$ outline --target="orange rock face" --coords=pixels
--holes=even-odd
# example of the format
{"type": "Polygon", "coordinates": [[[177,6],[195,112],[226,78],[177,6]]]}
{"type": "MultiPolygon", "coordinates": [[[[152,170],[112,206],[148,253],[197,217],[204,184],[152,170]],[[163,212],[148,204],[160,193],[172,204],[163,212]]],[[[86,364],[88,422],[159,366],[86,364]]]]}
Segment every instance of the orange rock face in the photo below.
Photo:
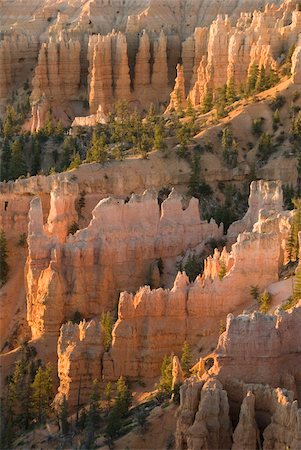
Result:
{"type": "Polygon", "coordinates": [[[258,383],[269,384],[276,387],[281,386],[293,391],[296,398],[300,398],[301,361],[300,338],[301,303],[294,308],[286,312],[278,311],[272,316],[256,313],[250,316],[244,315],[235,318],[231,315],[228,316],[226,332],[220,337],[216,352],[216,364],[215,369],[221,379],[231,379],[235,371],[235,377],[249,383],[258,383]]]}
{"type": "Polygon", "coordinates": [[[103,342],[103,334],[101,326],[99,322],[93,320],[89,322],[82,321],[77,325],[70,322],[62,326],[58,343],[58,374],[60,382],[59,388],[55,400],[55,405],[60,405],[65,395],[71,412],[74,407],[83,405],[88,402],[92,392],[93,382],[97,378],[100,382],[101,370],[101,359],[104,351],[103,342]]]}
{"type": "Polygon", "coordinates": [[[31,204],[29,231],[29,256],[27,264],[28,319],[32,328],[33,335],[37,337],[48,331],[57,333],[62,322],[67,319],[71,319],[77,310],[88,318],[113,309],[120,290],[135,290],[150,277],[155,263],[161,258],[166,269],[160,283],[167,283],[176,271],[176,257],[188,248],[194,248],[201,242],[222,236],[222,228],[218,228],[214,221],[209,223],[200,221],[198,201],[193,198],[186,210],[182,210],[181,197],[173,191],[159,208],[156,192],[147,191],[141,196],[133,195],[128,202],[111,198],[101,200],[93,212],[93,218],[89,226],[64,240],[68,227],[72,222],[73,214],[71,206],[73,197],[54,191],[51,196],[50,212],[47,227],[43,228],[41,204],[37,198],[31,204]],[[53,303],[60,305],[57,309],[51,307],[53,303]]]}

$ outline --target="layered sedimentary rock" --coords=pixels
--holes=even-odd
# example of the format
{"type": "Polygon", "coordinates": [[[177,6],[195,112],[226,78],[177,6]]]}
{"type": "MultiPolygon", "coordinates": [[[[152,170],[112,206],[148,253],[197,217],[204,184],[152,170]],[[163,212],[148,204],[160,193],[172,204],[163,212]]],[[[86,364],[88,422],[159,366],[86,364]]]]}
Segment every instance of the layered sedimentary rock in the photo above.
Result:
{"type": "Polygon", "coordinates": [[[294,401],[292,393],[284,389],[274,389],[266,385],[256,384],[246,384],[242,382],[233,381],[228,385],[223,386],[217,378],[209,378],[206,382],[202,380],[190,379],[183,384],[180,391],[180,407],[177,414],[176,445],[177,450],[188,449],[225,449],[256,450],[260,444],[260,433],[262,433],[263,450],[271,450],[281,448],[289,448],[295,450],[300,449],[301,439],[300,411],[297,401],[294,401]],[[237,424],[232,435],[231,422],[237,424]]]}
{"type": "Polygon", "coordinates": [[[218,373],[221,379],[232,379],[234,372],[236,378],[252,383],[261,383],[285,387],[294,392],[295,397],[300,399],[301,393],[301,349],[300,345],[301,339],[300,331],[301,309],[301,302],[294,308],[286,312],[279,310],[272,316],[256,312],[251,315],[243,315],[236,317],[229,315],[227,319],[226,332],[220,337],[216,352],[216,362],[214,370],[218,373]]]}
{"type": "Polygon", "coordinates": [[[283,210],[283,195],[281,182],[279,181],[272,182],[263,180],[258,180],[260,181],[250,183],[250,193],[248,201],[248,211],[242,219],[230,225],[227,234],[228,239],[235,239],[240,232],[245,231],[252,231],[254,224],[258,221],[260,209],[261,210],[280,212],[283,210]]]}
{"type": "Polygon", "coordinates": [[[101,360],[104,352],[103,339],[103,332],[100,323],[95,320],[88,322],[83,321],[78,324],[74,324],[69,322],[61,327],[58,343],[58,374],[60,382],[59,388],[55,400],[55,405],[61,405],[64,396],[68,402],[69,412],[76,406],[80,406],[86,404],[89,400],[93,387],[93,381],[96,380],[100,381],[101,375],[101,360]]]}
{"type": "Polygon", "coordinates": [[[26,34],[13,33],[9,36],[5,36],[0,42],[0,64],[1,68],[0,79],[0,106],[3,107],[8,100],[9,100],[13,90],[24,86],[29,89],[33,69],[36,63],[36,58],[38,51],[38,42],[35,36],[26,35],[26,34]]]}
{"type": "Polygon", "coordinates": [[[105,36],[98,35],[90,37],[88,48],[89,70],[89,93],[90,113],[95,114],[100,106],[105,115],[113,109],[116,103],[121,100],[129,102],[140,109],[146,109],[151,103],[158,104],[167,100],[170,90],[168,79],[167,50],[167,39],[162,31],[157,39],[152,39],[153,49],[151,56],[150,37],[144,30],[139,39],[138,48],[135,59],[135,65],[133,77],[130,76],[130,63],[128,58],[129,44],[125,34],[113,32],[105,36]]]}
{"type": "Polygon", "coordinates": [[[84,108],[86,100],[90,100],[90,115],[95,115],[100,105],[105,114],[120,98],[130,102],[134,108],[147,109],[150,103],[165,104],[175,80],[177,63],[182,61],[185,81],[185,94],[195,84],[190,96],[197,105],[208,86],[215,87],[233,78],[236,84],[244,82],[250,65],[254,61],[261,65],[277,67],[280,46],[294,43],[296,39],[300,24],[296,12],[293,16],[291,26],[285,26],[295,6],[295,1],[286,2],[278,12],[276,5],[280,5],[280,0],[274,0],[273,5],[263,13],[254,13],[253,21],[250,26],[250,14],[266,5],[267,0],[259,0],[251,3],[244,1],[213,4],[207,0],[202,1],[168,2],[163,5],[158,1],[128,2],[117,0],[106,2],[99,0],[88,3],[64,1],[58,4],[40,0],[32,4],[22,2],[14,8],[21,12],[16,15],[11,3],[4,1],[2,7],[4,12],[1,17],[1,29],[6,33],[0,45],[0,60],[4,69],[0,77],[0,99],[4,105],[12,91],[20,87],[20,81],[24,74],[34,89],[31,97],[32,109],[32,131],[37,130],[45,124],[45,114],[51,107],[55,120],[60,119],[67,126],[75,117],[87,112],[84,108]],[[76,87],[78,104],[74,104],[73,91],[76,87]],[[227,13],[229,20],[220,18],[227,13]]]}
{"type": "Polygon", "coordinates": [[[205,271],[202,277],[198,277],[194,283],[190,283],[185,273],[179,273],[171,290],[156,289],[151,291],[149,287],[143,287],[134,295],[125,292],[121,294],[119,302],[118,320],[113,330],[113,337],[112,348],[104,363],[104,375],[110,377],[119,377],[122,373],[133,378],[137,373],[144,377],[153,377],[158,373],[164,355],[173,351],[178,355],[186,338],[195,347],[199,342],[201,336],[213,334],[220,319],[225,318],[227,311],[231,311],[251,301],[250,287],[257,284],[262,291],[271,282],[278,279],[279,259],[281,255],[278,233],[273,231],[268,233],[246,232],[239,235],[237,242],[233,247],[230,255],[224,250],[222,254],[216,252],[214,258],[210,258],[205,265],[205,271]],[[221,272],[222,266],[225,272],[221,272]]]}
{"type": "Polygon", "coordinates": [[[27,264],[28,308],[28,319],[35,338],[46,332],[57,333],[62,322],[71,318],[77,310],[86,318],[98,315],[104,311],[112,310],[117,302],[118,291],[125,290],[134,291],[153,277],[154,266],[162,259],[164,268],[160,283],[168,283],[176,271],[176,257],[188,248],[192,248],[209,239],[222,237],[222,230],[212,220],[209,224],[200,220],[198,201],[193,198],[187,208],[183,210],[180,196],[173,191],[159,208],[156,192],[147,191],[141,196],[133,195],[128,202],[111,198],[101,200],[93,212],[93,218],[89,226],[64,240],[65,234],[73,218],[72,205],[72,195],[70,199],[61,192],[62,200],[57,190],[51,197],[50,215],[47,226],[43,227],[41,203],[38,198],[31,202],[29,229],[29,258],[27,264]],[[56,311],[53,304],[58,306],[56,311]]]}
{"type": "MultiPolygon", "coordinates": [[[[256,11],[252,14],[242,13],[234,26],[232,17],[218,15],[208,29],[196,29],[195,33],[183,43],[182,52],[185,78],[184,82],[186,89],[190,86],[189,97],[193,105],[201,104],[205,96],[210,90],[214,93],[218,89],[230,84],[236,91],[246,84],[248,76],[253,65],[256,64],[259,68],[263,67],[268,75],[271,69],[278,70],[292,44],[296,44],[300,30],[300,22],[301,12],[297,10],[295,1],[286,1],[279,8],[275,5],[269,5],[262,11],[256,11]]],[[[293,81],[297,83],[299,75],[298,51],[296,51],[293,60],[293,81]]],[[[178,89],[177,82],[171,96],[170,106],[175,106],[173,99],[178,89]]]]}
{"type": "Polygon", "coordinates": [[[45,123],[46,115],[51,109],[53,119],[60,120],[65,125],[69,123],[68,110],[71,108],[72,102],[78,100],[80,84],[80,42],[76,40],[69,40],[63,33],[57,38],[50,38],[48,42],[43,44],[41,47],[34,77],[32,81],[33,89],[31,96],[32,110],[32,131],[40,129],[45,123]]]}

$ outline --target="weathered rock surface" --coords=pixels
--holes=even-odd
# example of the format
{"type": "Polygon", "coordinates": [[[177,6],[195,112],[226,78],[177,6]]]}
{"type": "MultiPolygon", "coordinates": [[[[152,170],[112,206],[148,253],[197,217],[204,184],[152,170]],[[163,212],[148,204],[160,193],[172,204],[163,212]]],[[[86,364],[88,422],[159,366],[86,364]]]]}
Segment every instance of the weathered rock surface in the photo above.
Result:
{"type": "Polygon", "coordinates": [[[191,87],[190,98],[194,104],[199,104],[207,88],[216,88],[233,79],[236,86],[245,81],[250,65],[254,62],[267,67],[277,67],[282,49],[295,42],[300,29],[300,13],[295,10],[296,0],[285,1],[278,10],[280,0],[276,0],[263,12],[255,12],[267,4],[267,0],[257,0],[252,2],[231,0],[217,4],[205,0],[200,3],[196,0],[162,4],[158,0],[130,1],[123,3],[119,0],[86,2],[65,0],[59,3],[40,0],[31,4],[27,1],[21,4],[4,0],[2,5],[3,13],[0,20],[1,28],[5,34],[0,45],[0,56],[2,71],[0,78],[0,101],[4,106],[13,90],[18,88],[25,75],[33,89],[31,97],[32,107],[32,131],[37,130],[45,124],[46,112],[51,109],[54,120],[60,119],[65,125],[70,124],[74,118],[86,115],[85,102],[89,98],[91,115],[95,115],[100,105],[105,115],[117,100],[123,99],[130,102],[131,106],[146,109],[150,103],[166,104],[176,77],[176,65],[182,60],[186,94],[191,87]]]}
{"type": "Polygon", "coordinates": [[[101,362],[104,351],[103,340],[103,332],[100,323],[95,320],[88,322],[83,321],[78,324],[74,324],[69,322],[61,327],[58,343],[58,374],[60,382],[59,388],[55,400],[56,405],[60,405],[65,395],[68,405],[69,413],[77,406],[81,406],[87,403],[92,392],[93,382],[96,378],[99,382],[101,378],[101,362]]]}
{"type": "Polygon", "coordinates": [[[64,195],[62,186],[57,190],[51,195],[51,204],[47,227],[43,228],[41,202],[36,198],[31,204],[29,231],[29,256],[27,266],[28,296],[28,317],[35,338],[47,331],[58,332],[61,323],[67,319],[71,319],[76,311],[80,311],[84,317],[88,318],[113,309],[117,301],[118,291],[127,290],[134,291],[146,282],[151,275],[151,266],[161,258],[165,268],[161,283],[167,283],[176,271],[176,257],[188,248],[193,248],[203,241],[221,237],[223,231],[212,220],[209,224],[200,220],[198,201],[192,198],[187,209],[183,210],[180,196],[173,191],[159,208],[156,192],[147,191],[141,196],[133,195],[128,202],[111,198],[101,200],[93,212],[93,218],[89,226],[64,240],[75,211],[71,208],[73,196],[64,195]],[[48,324],[44,319],[44,314],[51,314],[48,324]],[[57,310],[52,308],[53,301],[59,306],[57,310]],[[55,327],[52,318],[56,320],[55,327]]]}
{"type": "Polygon", "coordinates": [[[260,434],[262,432],[263,450],[274,450],[287,447],[296,450],[300,447],[301,432],[300,417],[301,411],[291,392],[280,388],[275,389],[266,385],[256,384],[248,384],[234,380],[229,384],[223,386],[217,378],[210,378],[205,382],[193,378],[185,381],[180,390],[180,406],[177,413],[176,446],[177,450],[188,449],[209,449],[256,450],[260,444],[260,434]],[[231,422],[238,422],[232,437],[231,422]]]}
{"type": "Polygon", "coordinates": [[[237,242],[233,247],[230,255],[224,250],[222,254],[215,253],[214,259],[210,258],[205,265],[205,271],[202,277],[198,277],[194,283],[190,283],[185,273],[179,273],[171,290],[156,289],[151,291],[149,287],[141,288],[135,295],[124,292],[120,295],[118,317],[113,332],[112,348],[104,363],[104,373],[108,378],[117,377],[123,374],[134,378],[137,373],[144,377],[152,377],[159,373],[159,369],[164,355],[173,352],[180,354],[183,343],[187,338],[193,347],[198,343],[200,336],[213,334],[219,320],[225,318],[227,311],[232,311],[247,302],[251,302],[250,286],[257,284],[262,291],[273,280],[277,280],[280,251],[278,236],[277,232],[263,233],[252,233],[246,232],[239,235],[237,242]],[[226,275],[220,275],[222,257],[226,275]]]}
{"type": "Polygon", "coordinates": [[[236,317],[229,315],[227,320],[226,331],[220,337],[216,352],[215,372],[219,374],[220,379],[231,379],[235,371],[235,377],[246,382],[269,384],[276,387],[281,386],[293,391],[296,398],[300,399],[301,359],[300,334],[301,302],[294,308],[286,312],[279,310],[272,316],[256,312],[251,315],[243,315],[236,317]]]}

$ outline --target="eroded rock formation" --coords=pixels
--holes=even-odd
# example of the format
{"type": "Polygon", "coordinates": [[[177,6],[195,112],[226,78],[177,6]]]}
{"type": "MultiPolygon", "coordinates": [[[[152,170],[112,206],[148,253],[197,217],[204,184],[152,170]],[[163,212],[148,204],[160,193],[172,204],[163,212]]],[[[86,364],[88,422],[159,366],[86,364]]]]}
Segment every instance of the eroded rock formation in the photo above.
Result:
{"type": "Polygon", "coordinates": [[[193,248],[211,237],[218,238],[222,236],[222,227],[218,227],[213,220],[209,223],[200,221],[198,201],[193,198],[187,208],[183,210],[180,196],[173,191],[159,208],[156,192],[147,191],[141,196],[133,195],[128,202],[111,198],[101,200],[93,212],[93,218],[88,227],[65,239],[66,232],[74,219],[73,196],[63,194],[63,185],[52,193],[50,211],[47,227],[43,227],[41,202],[36,198],[31,204],[29,230],[29,256],[27,266],[28,294],[28,319],[32,327],[33,335],[37,337],[48,331],[57,333],[62,322],[71,318],[76,311],[80,311],[84,317],[89,318],[113,309],[117,301],[117,293],[121,290],[135,290],[151,278],[153,264],[161,258],[165,268],[161,283],[167,283],[176,271],[176,257],[188,248],[193,248]],[[51,305],[55,302],[58,306],[56,312],[51,305]],[[51,316],[48,323],[45,314],[51,316]]]}
{"type": "Polygon", "coordinates": [[[208,258],[203,276],[199,276],[194,283],[190,283],[185,273],[179,273],[171,290],[158,289],[153,291],[148,287],[141,288],[135,295],[126,293],[120,294],[118,320],[114,326],[112,348],[104,363],[104,373],[108,378],[117,377],[123,374],[134,377],[137,373],[144,377],[153,377],[158,372],[164,355],[173,351],[179,354],[184,341],[188,339],[193,346],[199,345],[200,337],[213,334],[220,319],[224,319],[227,311],[232,311],[251,301],[250,287],[257,284],[262,291],[270,283],[278,279],[279,259],[281,255],[278,233],[274,231],[269,233],[245,232],[239,235],[237,242],[233,247],[230,255],[224,250],[222,254],[216,252],[214,258],[208,258]],[[221,273],[221,266],[225,271],[221,273]]]}
{"type": "Polygon", "coordinates": [[[217,378],[210,378],[205,382],[200,380],[188,379],[182,386],[180,392],[180,407],[178,411],[178,417],[176,433],[176,450],[189,449],[226,449],[255,450],[260,443],[260,434],[262,438],[264,450],[270,450],[287,447],[296,450],[300,447],[301,437],[300,415],[301,411],[291,392],[280,388],[275,389],[266,385],[256,384],[247,384],[243,382],[234,381],[230,384],[223,386],[217,378]],[[236,424],[233,435],[231,422],[236,424]]]}
{"type": "Polygon", "coordinates": [[[58,374],[60,382],[58,392],[55,399],[55,405],[60,405],[65,397],[68,402],[68,406],[71,412],[74,407],[86,404],[89,400],[93,387],[93,381],[96,380],[100,381],[101,375],[102,356],[104,352],[103,339],[103,332],[100,323],[95,320],[88,322],[83,321],[78,324],[74,324],[69,322],[61,327],[58,343],[58,374]]]}

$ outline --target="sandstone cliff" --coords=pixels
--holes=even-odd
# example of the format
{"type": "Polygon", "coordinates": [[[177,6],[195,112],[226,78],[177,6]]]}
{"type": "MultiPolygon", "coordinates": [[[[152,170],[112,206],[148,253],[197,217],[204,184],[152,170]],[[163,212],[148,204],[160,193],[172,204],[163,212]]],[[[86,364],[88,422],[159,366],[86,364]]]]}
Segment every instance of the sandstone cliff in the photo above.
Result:
{"type": "MultiPolygon", "coordinates": [[[[190,283],[185,273],[179,273],[171,290],[156,289],[151,291],[149,287],[142,288],[135,294],[121,293],[119,303],[118,320],[114,326],[112,347],[110,354],[106,356],[104,363],[104,373],[108,378],[119,377],[122,373],[134,378],[138,372],[142,377],[153,378],[159,371],[160,365],[165,354],[172,352],[179,354],[184,341],[188,339],[192,346],[201,346],[202,337],[215,334],[220,320],[225,318],[227,311],[232,311],[251,301],[250,287],[257,284],[262,291],[272,282],[278,279],[278,272],[279,262],[283,256],[281,250],[280,230],[276,227],[268,232],[263,231],[245,232],[239,235],[237,241],[233,246],[230,255],[225,249],[221,254],[216,251],[213,258],[209,257],[205,264],[205,269],[202,277],[198,277],[194,283],[190,283]],[[225,267],[225,273],[221,274],[221,267],[225,267]]],[[[253,189],[257,191],[254,184],[253,189]]]]}
{"type": "Polygon", "coordinates": [[[93,218],[88,227],[65,239],[68,228],[72,222],[74,209],[72,213],[72,196],[63,195],[62,187],[60,196],[57,190],[51,197],[51,204],[47,227],[43,228],[41,203],[37,198],[31,202],[29,229],[29,256],[27,264],[28,304],[28,317],[34,336],[39,336],[48,331],[57,333],[62,322],[71,318],[77,310],[86,318],[92,317],[104,311],[113,310],[117,300],[117,293],[121,290],[135,290],[152,277],[152,267],[161,258],[165,267],[161,283],[167,283],[176,271],[176,257],[188,248],[193,248],[211,237],[218,238],[222,235],[222,227],[218,228],[214,221],[209,223],[200,221],[198,201],[192,198],[187,209],[183,210],[180,196],[173,191],[159,208],[156,192],[147,191],[141,196],[133,195],[128,202],[111,198],[101,200],[93,212],[93,218]],[[44,314],[48,314],[56,321],[56,325],[44,318],[44,314]],[[53,308],[54,302],[58,305],[58,309],[53,308]]]}

